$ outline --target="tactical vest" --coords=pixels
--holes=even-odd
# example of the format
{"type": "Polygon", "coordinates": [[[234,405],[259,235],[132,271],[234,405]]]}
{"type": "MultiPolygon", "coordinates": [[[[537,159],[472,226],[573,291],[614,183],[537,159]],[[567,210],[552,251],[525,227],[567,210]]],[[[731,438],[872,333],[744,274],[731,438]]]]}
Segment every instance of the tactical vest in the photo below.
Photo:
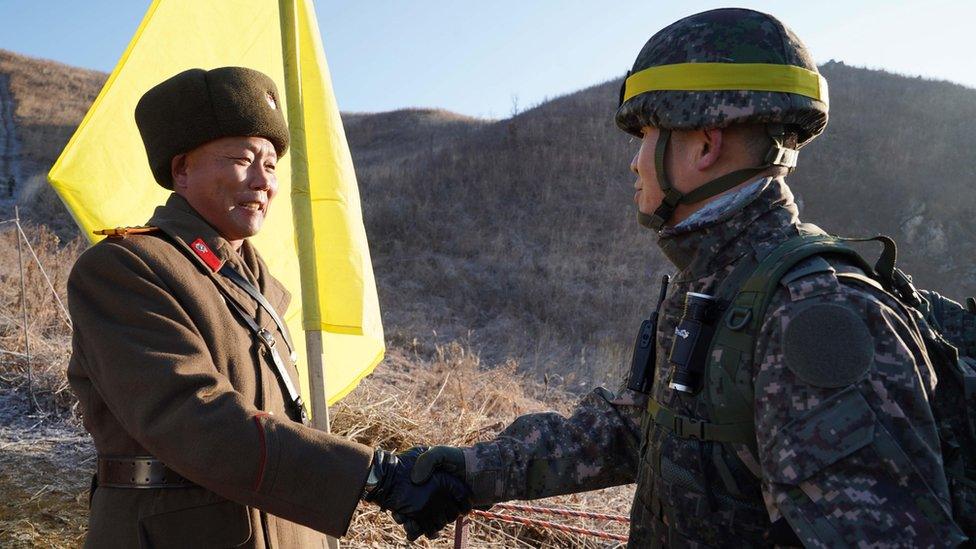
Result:
{"type": "MultiPolygon", "coordinates": [[[[708,349],[702,389],[695,396],[695,407],[706,411],[707,421],[680,414],[650,397],[648,407],[648,420],[676,437],[748,448],[757,464],[758,456],[754,418],[753,365],[757,336],[777,288],[788,272],[792,281],[812,272],[793,270],[802,260],[815,256],[843,257],[869,275],[837,272],[840,283],[865,286],[892,295],[924,347],[939,381],[930,406],[937,421],[945,472],[951,493],[954,519],[967,536],[976,540],[976,358],[964,357],[933,326],[928,305],[911,284],[911,279],[895,268],[896,251],[894,241],[884,236],[868,239],[845,239],[828,235],[812,225],[800,225],[800,234],[785,241],[761,260],[747,260],[735,268],[719,287],[715,295],[722,310],[708,349]],[[847,242],[877,240],[884,244],[885,250],[873,269],[847,242]]],[[[976,342],[966,342],[966,347],[973,348],[976,342]]]]}

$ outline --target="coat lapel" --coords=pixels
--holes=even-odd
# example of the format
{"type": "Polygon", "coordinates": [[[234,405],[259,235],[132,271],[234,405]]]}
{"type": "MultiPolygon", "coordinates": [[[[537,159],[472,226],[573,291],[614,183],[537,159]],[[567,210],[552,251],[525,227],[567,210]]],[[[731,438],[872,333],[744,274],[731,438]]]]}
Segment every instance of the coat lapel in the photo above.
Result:
{"type": "MultiPolygon", "coordinates": [[[[217,272],[226,262],[243,274],[240,258],[227,241],[212,227],[203,220],[182,197],[173,192],[165,205],[157,207],[149,223],[164,232],[177,247],[181,249],[222,291],[224,297],[232,300],[245,311],[253,315],[261,308],[253,299],[217,272]]],[[[264,327],[264,323],[259,324],[264,327]]]]}

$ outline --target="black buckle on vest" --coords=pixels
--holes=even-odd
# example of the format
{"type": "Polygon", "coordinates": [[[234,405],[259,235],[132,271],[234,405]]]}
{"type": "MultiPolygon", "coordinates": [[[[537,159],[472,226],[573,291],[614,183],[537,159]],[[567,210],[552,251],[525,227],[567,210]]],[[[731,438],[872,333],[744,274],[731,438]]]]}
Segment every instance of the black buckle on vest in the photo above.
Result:
{"type": "Polygon", "coordinates": [[[797,166],[798,150],[788,148],[784,147],[774,146],[767,153],[765,160],[766,164],[773,166],[780,166],[792,169],[797,166]]]}
{"type": "Polygon", "coordinates": [[[677,415],[674,419],[674,431],[679,437],[693,439],[704,440],[705,421],[677,415]]]}
{"type": "Polygon", "coordinates": [[[913,284],[911,276],[896,268],[893,272],[892,283],[898,295],[904,301],[913,307],[917,308],[922,304],[922,299],[913,284]]]}

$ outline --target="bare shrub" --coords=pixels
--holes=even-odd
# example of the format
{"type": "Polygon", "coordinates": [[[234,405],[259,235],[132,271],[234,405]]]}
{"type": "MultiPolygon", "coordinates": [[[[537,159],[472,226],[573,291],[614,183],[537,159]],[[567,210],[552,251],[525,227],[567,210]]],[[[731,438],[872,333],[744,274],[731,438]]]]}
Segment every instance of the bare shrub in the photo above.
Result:
{"type": "MultiPolygon", "coordinates": [[[[65,372],[70,349],[70,327],[38,265],[34,261],[26,246],[23,247],[23,259],[27,312],[27,333],[29,337],[34,394],[45,411],[63,416],[74,404],[74,398],[68,389],[65,372]]],[[[0,380],[13,387],[25,389],[28,379],[28,362],[25,356],[27,349],[23,324],[20,265],[17,246],[18,235],[13,224],[9,223],[0,226],[0,293],[0,380]]],[[[62,302],[66,304],[66,282],[71,267],[84,246],[79,240],[63,245],[58,237],[44,225],[25,226],[24,231],[62,302]]]]}

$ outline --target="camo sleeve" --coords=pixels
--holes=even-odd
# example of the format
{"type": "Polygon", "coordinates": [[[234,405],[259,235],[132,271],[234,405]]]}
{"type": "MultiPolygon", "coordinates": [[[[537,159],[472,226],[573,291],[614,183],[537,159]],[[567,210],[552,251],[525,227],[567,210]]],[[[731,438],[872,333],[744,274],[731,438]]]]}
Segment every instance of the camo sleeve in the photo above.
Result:
{"type": "Polygon", "coordinates": [[[925,298],[928,304],[929,312],[927,319],[941,334],[965,356],[976,358],[976,313],[970,312],[960,304],[933,291],[922,290],[918,292],[925,298]]]}
{"type": "Polygon", "coordinates": [[[869,288],[839,283],[832,269],[793,280],[777,292],[757,338],[757,367],[754,378],[758,451],[763,475],[763,490],[772,522],[783,516],[806,547],[874,546],[897,547],[955,546],[966,538],[952,520],[949,491],[943,471],[937,427],[927,402],[936,381],[915,334],[894,301],[869,288]]]}
{"type": "Polygon", "coordinates": [[[473,491],[476,504],[488,504],[515,499],[534,499],[568,493],[586,491],[635,482],[640,441],[642,411],[646,409],[646,396],[626,389],[616,395],[601,387],[594,390],[583,398],[568,418],[552,411],[520,416],[493,440],[464,449],[467,480],[473,491]]]}

